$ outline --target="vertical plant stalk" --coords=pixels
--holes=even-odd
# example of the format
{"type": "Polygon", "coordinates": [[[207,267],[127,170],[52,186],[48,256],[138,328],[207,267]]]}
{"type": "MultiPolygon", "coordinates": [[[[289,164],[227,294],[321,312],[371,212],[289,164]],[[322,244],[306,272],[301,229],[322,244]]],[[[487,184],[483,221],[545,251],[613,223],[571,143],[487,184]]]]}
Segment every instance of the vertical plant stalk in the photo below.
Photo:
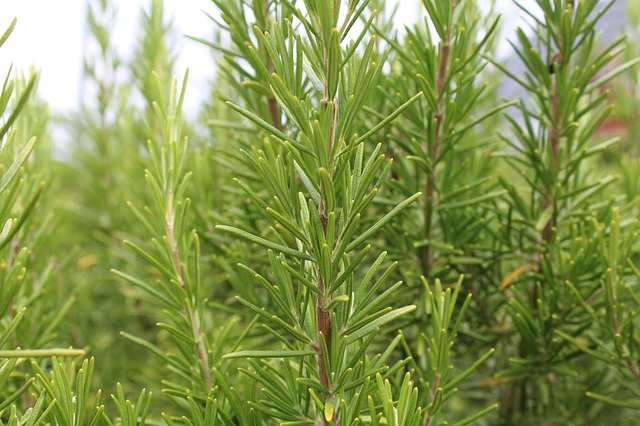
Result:
{"type": "MultiPolygon", "coordinates": [[[[542,248],[536,259],[538,273],[542,274],[542,260],[543,252],[547,251],[552,240],[553,230],[556,225],[556,207],[552,192],[555,181],[553,178],[554,168],[558,166],[560,147],[560,111],[558,87],[557,76],[554,71],[553,79],[554,83],[552,92],[550,97],[552,110],[552,119],[550,124],[549,137],[549,143],[552,152],[552,156],[547,167],[547,180],[548,184],[543,193],[542,209],[542,213],[551,208],[552,212],[540,235],[542,248]]],[[[538,288],[534,279],[531,288],[531,307],[535,312],[537,309],[538,288]]],[[[561,55],[557,51],[553,56],[552,63],[549,67],[557,72],[561,61],[561,55]]]]}
{"type": "MultiPolygon", "coordinates": [[[[325,310],[323,296],[326,292],[326,287],[324,284],[324,280],[319,270],[317,274],[318,280],[318,288],[322,295],[317,295],[316,304],[317,328],[317,342],[314,348],[317,353],[319,377],[321,385],[325,387],[331,394],[332,390],[329,378],[329,374],[326,367],[326,362],[323,345],[327,348],[327,355],[330,355],[331,345],[330,347],[331,335],[331,325],[330,312],[325,310]]],[[[329,395],[325,395],[325,399],[329,397],[329,395]]]]}
{"type": "MultiPolygon", "coordinates": [[[[333,391],[326,365],[325,353],[323,347],[326,348],[326,356],[331,356],[331,312],[326,308],[332,300],[330,295],[320,268],[318,268],[317,275],[319,293],[316,299],[317,339],[316,350],[318,357],[318,365],[319,377],[320,383],[330,392],[325,396],[325,400],[330,397],[333,391]]],[[[329,41],[325,39],[323,57],[325,76],[323,84],[324,90],[323,99],[325,103],[325,108],[331,108],[331,121],[329,138],[328,142],[329,148],[329,175],[332,182],[334,175],[334,161],[333,154],[335,142],[335,127],[337,111],[337,101],[330,98],[328,77],[330,70],[329,58],[327,47],[329,41]]],[[[327,218],[324,199],[321,198],[318,208],[318,212],[325,237],[327,237],[327,218]]],[[[335,424],[339,426],[339,421],[337,418],[335,424]]],[[[334,10],[338,6],[334,3],[334,10]]]]}
{"type": "MultiPolygon", "coordinates": [[[[328,307],[332,299],[326,280],[330,281],[331,277],[322,277],[322,269],[318,266],[317,277],[317,282],[319,293],[316,298],[316,335],[317,341],[315,349],[317,354],[319,381],[328,391],[324,396],[325,402],[333,396],[333,389],[330,378],[330,373],[327,369],[327,357],[331,358],[331,352],[335,348],[331,348],[332,334],[331,312],[328,307]]],[[[334,156],[335,140],[335,132],[338,109],[338,103],[330,86],[329,76],[332,75],[332,70],[341,66],[330,62],[333,57],[329,54],[331,39],[330,34],[322,33],[324,75],[323,84],[323,100],[325,109],[329,109],[330,117],[330,128],[327,142],[328,146],[328,168],[329,178],[333,183],[335,160],[334,156]]],[[[328,221],[325,200],[321,196],[318,208],[318,213],[326,241],[328,221]]],[[[338,19],[337,13],[339,6],[337,0],[333,0],[330,31],[339,31],[336,26],[338,19]]],[[[332,420],[335,426],[340,426],[340,419],[337,413],[332,420]]],[[[325,416],[321,415],[320,424],[328,424],[325,416]]]]}
{"type": "MultiPolygon", "coordinates": [[[[280,107],[276,99],[272,94],[267,99],[268,108],[272,121],[274,127],[279,130],[282,128],[280,107]]],[[[263,3],[264,27],[264,32],[269,31],[270,21],[269,8],[271,0],[264,0],[263,3]]],[[[265,51],[265,57],[267,64],[267,69],[270,75],[275,71],[275,68],[272,57],[265,51]]]]}
{"type": "Polygon", "coordinates": [[[425,185],[425,193],[424,216],[425,220],[424,231],[424,236],[427,241],[423,248],[423,273],[427,278],[431,271],[433,264],[430,242],[433,228],[432,220],[434,209],[435,183],[438,177],[436,164],[438,160],[440,146],[443,138],[442,131],[442,123],[444,120],[445,98],[443,94],[444,89],[447,78],[447,68],[451,46],[453,17],[457,4],[457,0],[452,0],[451,11],[448,24],[446,39],[441,41],[441,50],[439,60],[437,80],[437,86],[439,99],[438,106],[438,110],[434,118],[436,127],[431,152],[429,152],[428,142],[425,147],[425,153],[431,160],[430,162],[432,166],[431,173],[427,173],[425,185]]]}
{"type": "MultiPolygon", "coordinates": [[[[549,133],[549,142],[552,152],[552,157],[550,162],[547,167],[548,185],[546,189],[542,207],[543,211],[551,207],[553,211],[541,234],[542,241],[546,247],[551,242],[553,229],[556,221],[555,203],[551,200],[552,194],[552,189],[555,184],[553,177],[553,169],[558,166],[560,151],[560,137],[561,115],[559,97],[558,81],[556,72],[554,72],[554,81],[553,90],[551,94],[552,114],[551,127],[549,133]]],[[[553,71],[557,70],[562,64],[562,58],[559,51],[553,55],[552,62],[550,66],[553,71]]]]}
{"type": "MultiPolygon", "coordinates": [[[[553,54],[549,70],[553,75],[553,86],[550,98],[552,111],[549,134],[549,144],[551,148],[552,157],[547,167],[547,186],[543,194],[542,213],[550,208],[552,211],[548,221],[541,232],[542,250],[547,251],[553,236],[553,230],[556,225],[556,202],[552,199],[555,180],[553,177],[555,168],[559,167],[561,124],[560,98],[558,83],[558,78],[557,74],[564,65],[563,58],[561,53],[564,49],[565,42],[560,33],[558,50],[553,54]]],[[[531,292],[531,303],[532,309],[537,310],[537,306],[538,290],[535,282],[533,282],[531,292]]],[[[542,274],[541,253],[537,255],[538,272],[542,274]]],[[[573,11],[573,3],[569,2],[568,7],[573,11]]]]}
{"type": "Polygon", "coordinates": [[[640,382],[640,370],[639,370],[637,365],[632,362],[630,354],[627,350],[622,355],[625,360],[626,365],[629,370],[634,377],[640,382]]]}
{"type": "MultiPolygon", "coordinates": [[[[174,228],[175,218],[173,206],[174,201],[173,192],[170,188],[166,200],[167,201],[165,220],[165,230],[168,244],[172,253],[178,279],[183,290],[188,294],[182,263],[181,257],[174,234],[174,228]]],[[[182,301],[185,314],[191,323],[192,331],[194,339],[198,347],[198,357],[203,369],[208,389],[212,387],[210,370],[207,357],[207,352],[201,337],[201,333],[197,314],[186,298],[182,301]]]]}
{"type": "MultiPolygon", "coordinates": [[[[433,404],[436,398],[438,391],[440,383],[441,376],[440,372],[437,372],[435,376],[429,399],[430,403],[433,404]]],[[[425,417],[424,426],[430,426],[433,419],[433,418],[430,414],[428,411],[425,417]]]]}

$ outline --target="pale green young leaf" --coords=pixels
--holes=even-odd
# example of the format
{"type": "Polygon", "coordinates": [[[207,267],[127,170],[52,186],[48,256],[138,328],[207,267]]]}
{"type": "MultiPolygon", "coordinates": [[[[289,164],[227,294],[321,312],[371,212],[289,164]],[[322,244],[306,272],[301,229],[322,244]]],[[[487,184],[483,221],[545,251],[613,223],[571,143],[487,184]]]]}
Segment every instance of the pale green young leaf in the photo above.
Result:
{"type": "Polygon", "coordinates": [[[315,355],[315,351],[309,350],[294,350],[274,351],[247,350],[243,351],[234,352],[223,355],[223,359],[246,358],[280,358],[299,357],[315,355]]]}
{"type": "Polygon", "coordinates": [[[373,226],[368,229],[355,239],[348,244],[346,248],[346,252],[349,252],[365,242],[374,235],[396,216],[412,203],[419,198],[423,194],[419,192],[401,202],[382,218],[376,222],[373,226]]]}
{"type": "Polygon", "coordinates": [[[313,258],[307,254],[283,245],[252,234],[238,228],[224,225],[217,225],[216,228],[221,231],[229,233],[245,240],[287,255],[304,260],[313,260],[313,258]]]}
{"type": "Polygon", "coordinates": [[[36,138],[32,137],[22,149],[14,161],[4,174],[2,175],[2,179],[0,179],[0,193],[4,193],[8,186],[13,181],[20,170],[33,150],[35,145],[36,138]]]}
{"type": "Polygon", "coordinates": [[[343,333],[348,336],[350,344],[362,338],[378,328],[394,320],[415,310],[417,306],[412,305],[402,308],[398,308],[390,311],[372,321],[360,324],[359,326],[355,325],[348,328],[343,333]]]}

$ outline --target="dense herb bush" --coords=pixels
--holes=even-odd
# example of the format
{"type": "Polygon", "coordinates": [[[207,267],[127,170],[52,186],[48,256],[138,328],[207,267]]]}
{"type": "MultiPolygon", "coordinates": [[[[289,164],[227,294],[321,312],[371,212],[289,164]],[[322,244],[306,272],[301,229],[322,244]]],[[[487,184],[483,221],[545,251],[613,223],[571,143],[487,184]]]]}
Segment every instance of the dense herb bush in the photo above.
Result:
{"type": "MultiPolygon", "coordinates": [[[[198,119],[186,120],[183,113],[188,74],[175,69],[176,43],[161,0],[153,0],[142,16],[139,40],[133,61],[124,61],[109,39],[117,14],[109,0],[98,0],[88,9],[91,55],[85,59],[85,86],[90,94],[77,117],[65,122],[73,136],[61,155],[53,156],[48,107],[36,97],[37,76],[8,73],[0,97],[0,226],[0,425],[153,424],[418,425],[451,424],[635,424],[640,405],[639,292],[637,103],[638,47],[633,37],[599,44],[596,28],[605,11],[623,1],[536,0],[540,13],[526,10],[532,31],[518,30],[511,45],[524,70],[519,72],[494,57],[500,34],[500,16],[477,0],[422,0],[423,17],[399,33],[385,1],[213,0],[215,37],[194,39],[211,47],[218,68],[198,119]],[[522,98],[501,100],[500,85],[504,79],[519,87],[522,98]]],[[[628,31],[637,35],[639,10],[630,2],[628,31]]],[[[15,25],[15,20],[0,41],[1,47],[15,25]]]]}

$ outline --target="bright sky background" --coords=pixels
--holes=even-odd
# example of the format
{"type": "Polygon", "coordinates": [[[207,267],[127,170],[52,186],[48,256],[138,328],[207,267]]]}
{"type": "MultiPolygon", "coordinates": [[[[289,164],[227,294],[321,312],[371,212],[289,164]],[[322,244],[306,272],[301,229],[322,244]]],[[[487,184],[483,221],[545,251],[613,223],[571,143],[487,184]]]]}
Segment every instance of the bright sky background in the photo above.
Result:
{"type": "MultiPolygon", "coordinates": [[[[0,33],[4,32],[15,15],[19,19],[12,35],[0,50],[0,78],[4,79],[10,63],[14,63],[14,69],[25,70],[33,65],[41,71],[39,93],[52,107],[55,112],[75,111],[79,103],[85,28],[86,0],[0,0],[0,33]]],[[[179,55],[176,70],[180,78],[186,67],[190,68],[190,85],[187,95],[192,100],[190,104],[195,106],[206,92],[206,81],[213,71],[209,48],[182,37],[177,37],[179,55]]],[[[178,35],[188,34],[208,39],[212,33],[212,23],[202,11],[215,15],[215,8],[211,0],[165,0],[165,15],[173,17],[174,29],[178,35]]],[[[113,37],[118,50],[125,60],[129,59],[139,31],[140,10],[149,4],[151,0],[112,0],[118,11],[118,21],[113,37]]],[[[503,26],[507,35],[512,35],[516,22],[512,0],[497,0],[497,10],[504,15],[503,26]]],[[[417,13],[414,1],[396,0],[402,2],[399,15],[400,25],[411,21],[417,13]]],[[[524,5],[534,0],[523,0],[524,5]]]]}

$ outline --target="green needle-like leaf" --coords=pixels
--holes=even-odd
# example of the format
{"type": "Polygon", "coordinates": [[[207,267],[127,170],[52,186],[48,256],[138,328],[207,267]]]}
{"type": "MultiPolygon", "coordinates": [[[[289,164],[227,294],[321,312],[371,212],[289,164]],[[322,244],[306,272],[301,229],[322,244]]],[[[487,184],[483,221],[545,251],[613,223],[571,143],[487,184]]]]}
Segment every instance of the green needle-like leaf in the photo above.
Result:
{"type": "Polygon", "coordinates": [[[299,357],[315,355],[315,352],[311,350],[295,350],[273,351],[247,350],[245,351],[241,351],[229,353],[224,355],[222,359],[249,358],[282,358],[299,357]]]}
{"type": "Polygon", "coordinates": [[[313,258],[306,254],[299,251],[257,236],[243,230],[234,227],[223,225],[219,225],[215,228],[221,231],[230,233],[245,240],[287,255],[304,260],[313,260],[313,258]]]}

